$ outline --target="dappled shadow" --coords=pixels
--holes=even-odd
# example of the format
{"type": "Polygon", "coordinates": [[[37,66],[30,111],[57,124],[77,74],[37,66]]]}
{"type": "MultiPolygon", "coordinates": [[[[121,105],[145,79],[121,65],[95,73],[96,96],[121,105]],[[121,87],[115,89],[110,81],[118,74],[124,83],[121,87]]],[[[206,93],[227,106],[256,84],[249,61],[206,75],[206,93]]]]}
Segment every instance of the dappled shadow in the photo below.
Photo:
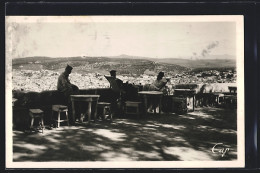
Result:
{"type": "Polygon", "coordinates": [[[105,121],[100,121],[89,125],[85,124],[70,127],[64,126],[60,128],[50,130],[46,129],[43,134],[39,133],[26,133],[18,131],[14,131],[13,135],[13,154],[14,161],[118,161],[172,161],[183,160],[187,161],[212,160],[232,160],[237,158],[237,143],[236,139],[237,135],[236,124],[237,123],[236,110],[230,110],[218,108],[199,108],[194,112],[190,112],[184,115],[168,114],[159,115],[149,114],[145,117],[139,119],[131,117],[115,119],[112,123],[105,121]],[[219,152],[223,147],[231,149],[223,155],[219,152]],[[218,143],[222,143],[215,147],[214,154],[211,149],[218,143]]]}

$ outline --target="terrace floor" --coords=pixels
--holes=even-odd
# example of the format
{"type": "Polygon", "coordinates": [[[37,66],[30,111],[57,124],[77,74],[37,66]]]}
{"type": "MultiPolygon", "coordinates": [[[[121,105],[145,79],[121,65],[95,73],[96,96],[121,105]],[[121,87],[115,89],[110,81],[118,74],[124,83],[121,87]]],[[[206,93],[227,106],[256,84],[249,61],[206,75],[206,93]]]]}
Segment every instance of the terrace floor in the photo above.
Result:
{"type": "Polygon", "coordinates": [[[236,109],[229,109],[206,107],[202,108],[196,108],[195,112],[190,112],[184,115],[170,114],[166,114],[158,115],[150,114],[145,118],[138,119],[133,117],[125,118],[117,118],[111,123],[108,121],[99,121],[90,125],[84,124],[67,127],[65,124],[58,128],[49,129],[46,127],[43,133],[29,133],[13,130],[13,162],[35,161],[33,162],[50,161],[180,161],[192,161],[233,160],[237,159],[237,118],[236,109]],[[224,147],[228,147],[230,150],[222,156],[218,151],[224,147]],[[220,145],[217,145],[213,153],[211,148],[218,143],[224,143],[220,145]]]}

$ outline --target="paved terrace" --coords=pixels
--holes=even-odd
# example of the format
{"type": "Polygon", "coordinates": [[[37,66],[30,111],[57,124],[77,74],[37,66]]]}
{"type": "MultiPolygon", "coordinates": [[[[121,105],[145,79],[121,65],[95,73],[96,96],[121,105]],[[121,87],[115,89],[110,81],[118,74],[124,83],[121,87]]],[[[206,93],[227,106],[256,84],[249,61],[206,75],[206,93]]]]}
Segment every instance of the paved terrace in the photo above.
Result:
{"type": "MultiPolygon", "coordinates": [[[[170,114],[155,115],[151,114],[144,118],[138,119],[133,117],[121,118],[115,118],[113,122],[103,121],[99,121],[90,125],[84,124],[67,127],[64,123],[60,128],[45,129],[44,133],[32,133],[14,130],[13,133],[13,161],[32,161],[36,162],[45,161],[136,161],[190,161],[233,160],[237,158],[237,117],[235,109],[229,109],[206,107],[201,108],[196,108],[194,112],[190,112],[184,115],[170,114]],[[212,147],[218,143],[222,143],[231,150],[222,157],[220,153],[212,153],[212,147]]],[[[217,145],[216,149],[222,148],[217,145]]]]}

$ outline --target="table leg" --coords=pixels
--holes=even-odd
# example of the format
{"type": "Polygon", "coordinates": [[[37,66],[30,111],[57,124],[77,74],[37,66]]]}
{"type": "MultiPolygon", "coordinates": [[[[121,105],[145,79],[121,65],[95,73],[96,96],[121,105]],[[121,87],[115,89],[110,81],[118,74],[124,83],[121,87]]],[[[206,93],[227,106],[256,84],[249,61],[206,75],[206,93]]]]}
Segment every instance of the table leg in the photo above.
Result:
{"type": "Polygon", "coordinates": [[[147,114],[147,98],[145,94],[144,96],[144,106],[145,112],[144,110],[145,117],[147,114]]]}
{"type": "MultiPolygon", "coordinates": [[[[155,114],[156,114],[157,102],[156,98],[152,97],[150,99],[152,102],[152,106],[154,113],[155,114]]],[[[160,105],[159,103],[158,105],[160,105]]]]}
{"type": "Polygon", "coordinates": [[[90,123],[91,117],[91,108],[92,104],[90,100],[88,103],[88,111],[87,109],[88,117],[88,123],[90,123]]]}
{"type": "Polygon", "coordinates": [[[98,101],[96,101],[95,106],[94,118],[94,122],[96,122],[97,116],[97,105],[98,101]]]}
{"type": "Polygon", "coordinates": [[[162,101],[162,96],[160,96],[159,101],[159,114],[161,114],[162,101]]]}
{"type": "Polygon", "coordinates": [[[30,130],[31,129],[33,128],[34,121],[34,117],[32,115],[31,120],[30,130]]]}
{"type": "Polygon", "coordinates": [[[194,95],[192,96],[193,100],[193,106],[192,104],[193,108],[193,113],[195,109],[194,110],[195,104],[195,96],[194,95]]]}
{"type": "Polygon", "coordinates": [[[42,114],[41,118],[41,122],[42,134],[44,129],[45,128],[44,123],[43,116],[45,115],[42,114]]]}
{"type": "Polygon", "coordinates": [[[60,111],[58,111],[58,124],[57,126],[59,129],[60,125],[60,111]]]}
{"type": "Polygon", "coordinates": [[[76,114],[75,109],[75,104],[73,99],[72,102],[72,123],[74,124],[75,123],[75,119],[76,115],[74,114],[76,114]]]}
{"type": "Polygon", "coordinates": [[[67,124],[69,127],[69,120],[68,115],[68,111],[64,112],[66,113],[67,124]]]}

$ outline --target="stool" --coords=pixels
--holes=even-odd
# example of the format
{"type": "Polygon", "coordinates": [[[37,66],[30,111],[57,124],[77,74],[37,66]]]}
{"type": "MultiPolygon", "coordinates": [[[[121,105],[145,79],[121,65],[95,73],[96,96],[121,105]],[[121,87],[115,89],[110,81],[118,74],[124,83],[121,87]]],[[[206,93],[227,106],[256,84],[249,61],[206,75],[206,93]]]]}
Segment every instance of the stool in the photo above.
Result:
{"type": "Polygon", "coordinates": [[[97,108],[98,108],[102,109],[103,113],[102,115],[102,119],[106,119],[105,118],[106,113],[108,113],[109,117],[110,115],[110,120],[113,121],[113,117],[111,111],[111,103],[105,102],[98,102],[97,104],[97,108]]]}
{"type": "Polygon", "coordinates": [[[59,128],[60,126],[60,122],[67,122],[68,126],[69,126],[68,110],[68,107],[64,105],[52,105],[52,118],[50,119],[53,119],[53,116],[54,112],[58,112],[58,116],[57,120],[54,121],[57,123],[57,127],[59,128]],[[61,119],[60,115],[61,117],[61,113],[65,113],[66,117],[66,119],[61,120],[60,117],[61,119]]]}
{"type": "Polygon", "coordinates": [[[188,112],[187,103],[187,98],[185,97],[179,97],[173,96],[172,99],[172,112],[175,113],[180,114],[184,114],[188,112]]]}
{"type": "Polygon", "coordinates": [[[42,134],[43,132],[44,126],[43,115],[44,117],[44,112],[40,109],[29,109],[29,115],[31,118],[31,122],[30,129],[34,128],[33,127],[34,121],[34,119],[38,118],[42,119],[39,121],[39,125],[42,130],[42,134]]]}
{"type": "Polygon", "coordinates": [[[14,105],[17,100],[16,98],[12,98],[12,106],[14,106],[14,105]]]}
{"type": "Polygon", "coordinates": [[[125,108],[124,112],[125,114],[129,114],[140,115],[139,106],[141,103],[142,102],[127,101],[125,103],[125,108]],[[135,112],[129,110],[129,108],[134,108],[135,112]]]}
{"type": "Polygon", "coordinates": [[[213,93],[215,101],[215,106],[216,106],[220,105],[221,101],[220,100],[221,97],[223,101],[224,99],[224,94],[222,93],[213,93]]]}
{"type": "Polygon", "coordinates": [[[231,108],[233,107],[234,108],[238,107],[237,106],[237,96],[233,95],[225,95],[224,98],[224,102],[226,107],[231,108]]]}

